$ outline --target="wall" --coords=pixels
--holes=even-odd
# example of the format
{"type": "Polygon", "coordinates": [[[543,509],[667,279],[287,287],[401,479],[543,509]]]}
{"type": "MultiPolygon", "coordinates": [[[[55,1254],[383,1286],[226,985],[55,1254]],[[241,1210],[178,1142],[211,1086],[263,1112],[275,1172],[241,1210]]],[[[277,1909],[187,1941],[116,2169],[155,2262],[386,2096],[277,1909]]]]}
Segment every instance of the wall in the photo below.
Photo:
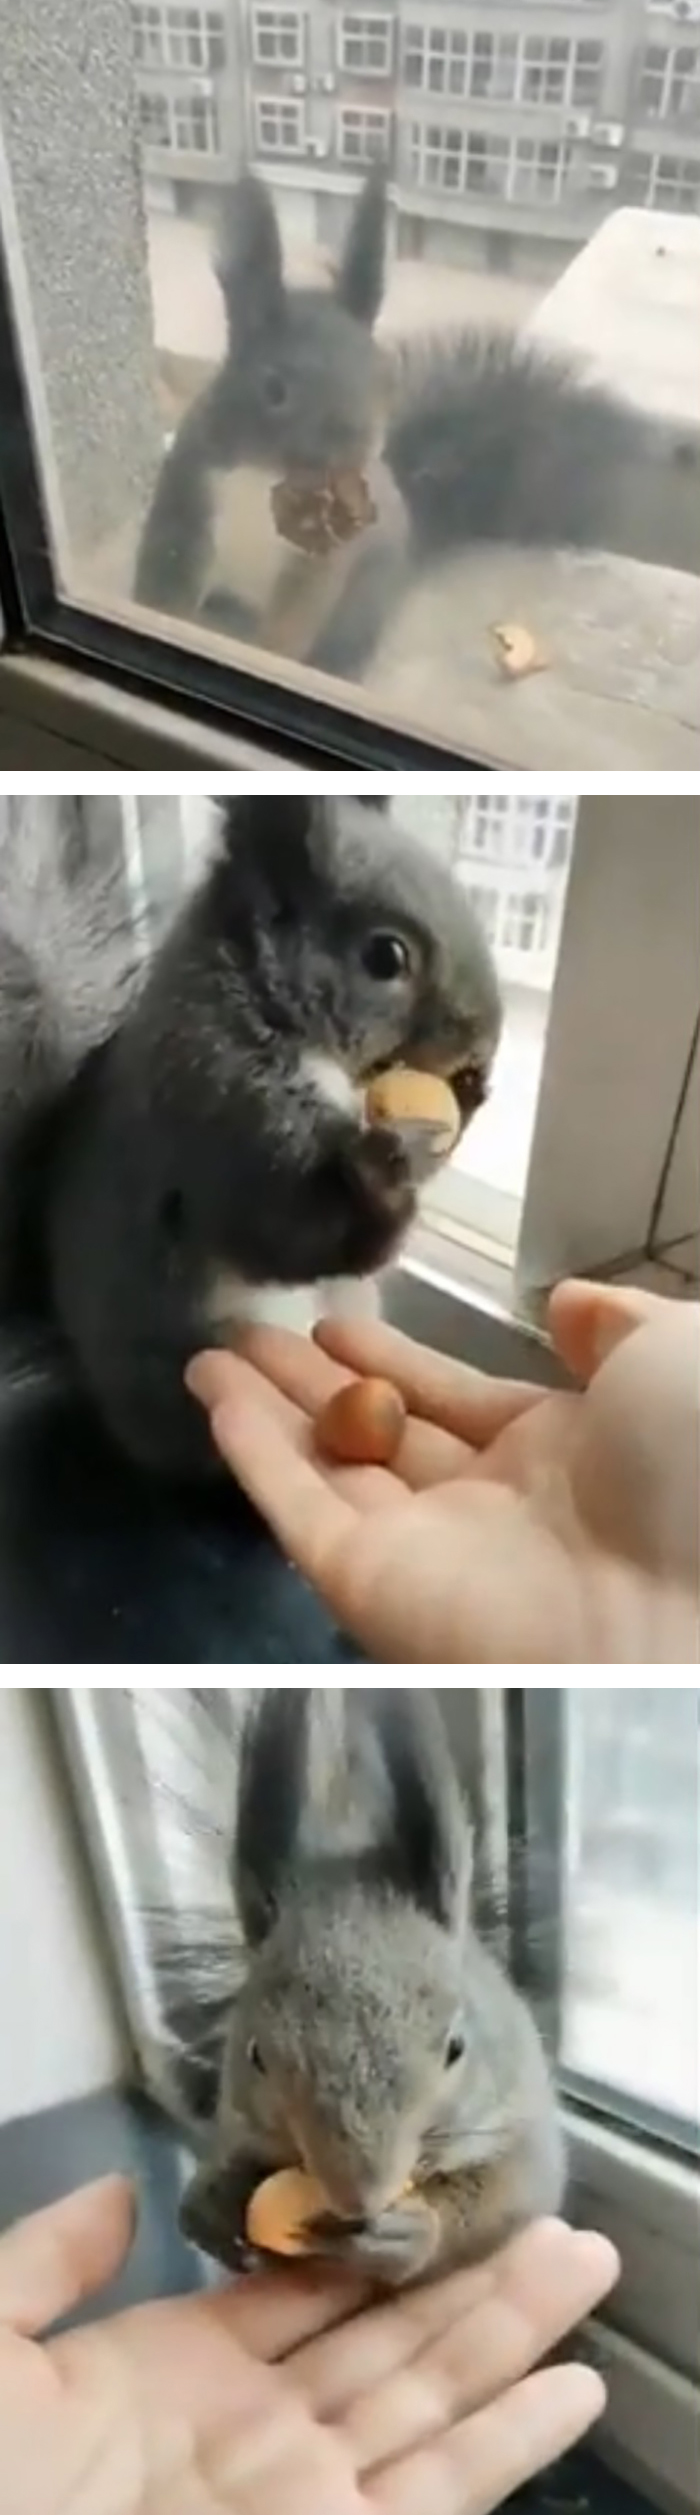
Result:
{"type": "Polygon", "coordinates": [[[0,1689],[0,2122],[88,2093],[124,2075],[128,2062],[128,2040],[87,1873],[42,1690],[0,1689]]]}

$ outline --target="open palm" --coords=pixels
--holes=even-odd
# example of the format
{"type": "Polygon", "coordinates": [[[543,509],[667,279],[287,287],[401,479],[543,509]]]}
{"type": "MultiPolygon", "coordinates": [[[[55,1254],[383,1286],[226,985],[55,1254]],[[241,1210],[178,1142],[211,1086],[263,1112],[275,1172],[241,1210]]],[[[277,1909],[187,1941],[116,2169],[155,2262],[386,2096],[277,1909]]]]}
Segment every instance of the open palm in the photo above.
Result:
{"type": "Polygon", "coordinates": [[[518,2484],[563,2452],[599,2414],[605,2397],[599,2377],[580,2363],[529,2371],[605,2295],[618,2273],[617,2257],[604,2239],[541,2221],[486,2265],[360,2312],[361,2291],[326,2274],[298,2268],[261,2275],[237,2288],[146,2306],[41,2342],[33,2336],[113,2276],[128,2249],[133,2223],[133,2194],[120,2178],[111,2178],[26,2221],[0,2241],[0,2510],[6,2515],[159,2515],[280,2515],[426,2515],[488,2515],[518,2484]]]}
{"type": "Polygon", "coordinates": [[[433,1354],[386,1327],[323,1322],[312,1341],[272,1328],[252,1335],[243,1354],[199,1355],[188,1374],[189,1385],[209,1412],[215,1441],[284,1548],[374,1660],[429,1662],[688,1661],[696,1656],[698,1313],[644,1295],[615,1296],[572,1284],[561,1288],[553,1306],[554,1333],[565,1358],[591,1382],[585,1391],[551,1394],[525,1384],[497,1381],[433,1354]],[[328,1466],[314,1451],[313,1419],[344,1379],[356,1372],[387,1376],[401,1389],[410,1412],[394,1469],[328,1466]],[[595,1369],[595,1322],[601,1302],[609,1327],[604,1359],[595,1369]]]}

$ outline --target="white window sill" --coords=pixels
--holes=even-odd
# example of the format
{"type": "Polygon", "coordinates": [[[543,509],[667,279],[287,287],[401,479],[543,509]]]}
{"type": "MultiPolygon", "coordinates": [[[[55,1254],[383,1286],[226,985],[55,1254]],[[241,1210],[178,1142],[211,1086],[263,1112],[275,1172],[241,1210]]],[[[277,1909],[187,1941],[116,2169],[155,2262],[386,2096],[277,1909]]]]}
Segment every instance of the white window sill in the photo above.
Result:
{"type": "Polygon", "coordinates": [[[616,2245],[622,2261],[622,2276],[605,2319],[591,2325],[595,2362],[600,2364],[608,2387],[608,2406],[595,2440],[611,2465],[671,2515],[697,2507],[700,2470],[700,2387],[698,2383],[698,2337],[700,2326],[700,2177],[687,2158],[662,2153],[606,2125],[566,2113],[571,2163],[569,2210],[574,2222],[601,2229],[616,2245]]]}

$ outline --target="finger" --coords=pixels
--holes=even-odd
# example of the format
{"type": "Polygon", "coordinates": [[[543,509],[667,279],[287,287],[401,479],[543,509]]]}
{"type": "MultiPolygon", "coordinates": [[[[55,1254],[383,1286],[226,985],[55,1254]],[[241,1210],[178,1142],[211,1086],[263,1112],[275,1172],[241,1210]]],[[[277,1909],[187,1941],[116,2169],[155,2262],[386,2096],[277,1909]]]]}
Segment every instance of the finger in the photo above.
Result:
{"type": "Polygon", "coordinates": [[[618,1287],[573,1279],[558,1284],[550,1297],[549,1323],[556,1350],[575,1376],[587,1384],[619,1345],[638,1328],[668,1314],[669,1302],[662,1296],[634,1287],[618,1287]]]}
{"type": "MultiPolygon", "coordinates": [[[[256,1330],[246,1341],[246,1356],[289,1398],[311,1416],[320,1411],[342,1386],[348,1385],[356,1375],[351,1369],[335,1361],[315,1342],[279,1328],[256,1330]]],[[[468,1445],[430,1423],[409,1418],[392,1467],[392,1474],[416,1491],[463,1473],[473,1453],[468,1445]]]]}
{"type": "MultiPolygon", "coordinates": [[[[291,1448],[308,1458],[313,1455],[311,1415],[292,1399],[291,1394],[267,1377],[248,1355],[212,1351],[196,1356],[186,1369],[185,1380],[191,1394],[207,1409],[213,1433],[215,1413],[221,1408],[247,1417],[250,1407],[268,1412],[291,1448]]],[[[377,1467],[340,1466],[320,1459],[316,1462],[319,1474],[359,1512],[371,1514],[397,1497],[394,1476],[377,1467]]],[[[290,1372],[290,1392],[295,1376],[290,1372]]],[[[304,1342],[290,1337],[289,1343],[304,1342]]]]}
{"type": "Polygon", "coordinates": [[[469,2305],[424,2348],[409,2366],[356,2402],[345,2423],[354,2448],[357,2468],[362,2472],[419,2447],[473,2410],[480,2409],[522,2378],[591,2311],[613,2284],[619,2267],[612,2248],[596,2237],[579,2239],[555,2222],[538,2229],[532,2245],[515,2251],[508,2267],[476,2310],[469,2305]]]}
{"type": "Polygon", "coordinates": [[[243,1405],[219,1404],[211,1416],[211,1431],[219,1452],[267,1523],[281,1547],[330,1605],[334,1614],[342,1614],[342,1580],[341,1557],[356,1528],[358,1516],[352,1504],[319,1469],[292,1446],[271,1410],[256,1402],[243,1405]]]}
{"type": "Polygon", "coordinates": [[[502,1429],[543,1399],[543,1389],[519,1382],[498,1379],[424,1348],[396,1330],[376,1323],[355,1323],[325,1319],[314,1328],[313,1340],[329,1356],[356,1372],[389,1377],[398,1387],[412,1413],[477,1448],[496,1438],[502,1429]]]}
{"type": "Polygon", "coordinates": [[[483,2410],[472,2414],[424,2448],[381,2470],[364,2485],[367,2502],[391,2515],[429,2515],[491,2515],[514,2491],[569,2450],[602,2414],[607,2394],[599,2376],[586,2366],[575,2364],[554,2367],[531,2374],[483,2410]]]}
{"type": "Polygon", "coordinates": [[[424,2440],[430,2433],[488,2399],[521,2376],[610,2290],[620,2269],[613,2247],[597,2235],[579,2234],[554,2219],[530,2227],[484,2265],[464,2269],[368,2313],[335,2338],[332,2351],[319,2341],[303,2352],[299,2370],[316,2416],[344,2417],[355,2447],[358,2468],[365,2469],[424,2440]]]}
{"type": "Polygon", "coordinates": [[[306,2346],[314,2347],[316,2335],[336,2333],[337,2324],[344,2324],[357,2314],[367,2294],[367,2285],[347,2267],[336,2271],[324,2264],[295,2264],[293,2268],[265,2271],[216,2294],[208,2301],[217,2320],[253,2356],[270,2364],[288,2358],[295,2367],[306,2346]]]}
{"type": "Polygon", "coordinates": [[[112,2176],[85,2187],[14,2225],[0,2240],[0,2320],[25,2337],[36,2334],[100,2289],[120,2268],[131,2246],[135,2223],[135,2197],[133,2186],[124,2177],[112,2176]]]}

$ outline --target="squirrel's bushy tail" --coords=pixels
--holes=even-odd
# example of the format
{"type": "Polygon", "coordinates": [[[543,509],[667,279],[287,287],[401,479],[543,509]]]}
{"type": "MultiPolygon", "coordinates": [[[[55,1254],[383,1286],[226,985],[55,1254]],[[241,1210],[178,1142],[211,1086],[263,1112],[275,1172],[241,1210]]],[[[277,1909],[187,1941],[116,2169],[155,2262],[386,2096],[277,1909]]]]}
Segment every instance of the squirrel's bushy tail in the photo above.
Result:
{"type": "Polygon", "coordinates": [[[2,1186],[0,1221],[0,1301],[28,1298],[30,1218],[37,1208],[40,1131],[87,1055],[109,1037],[140,979],[141,959],[120,840],[107,819],[102,840],[87,823],[96,808],[79,797],[47,798],[0,797],[0,1175],[2,1186]]]}
{"type": "Polygon", "coordinates": [[[385,442],[384,454],[408,508],[417,555],[426,558],[477,541],[615,547],[616,512],[625,464],[646,450],[648,424],[601,389],[578,380],[567,363],[508,334],[466,330],[443,341],[428,339],[398,352],[392,415],[385,442]]]}

